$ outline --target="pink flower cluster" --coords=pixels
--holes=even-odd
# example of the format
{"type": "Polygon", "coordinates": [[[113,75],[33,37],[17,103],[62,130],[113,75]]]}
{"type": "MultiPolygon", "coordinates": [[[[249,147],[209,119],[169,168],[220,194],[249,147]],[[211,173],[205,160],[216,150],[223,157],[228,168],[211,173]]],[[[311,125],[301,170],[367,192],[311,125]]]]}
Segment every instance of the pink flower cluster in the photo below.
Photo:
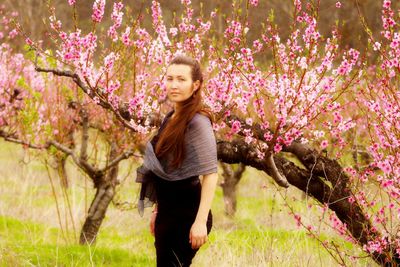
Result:
{"type": "Polygon", "coordinates": [[[163,21],[162,13],[160,5],[157,1],[152,1],[152,5],[151,9],[152,11],[153,27],[161,40],[165,46],[170,46],[171,44],[170,40],[169,40],[166,27],[163,21]]]}
{"type": "Polygon", "coordinates": [[[243,33],[243,27],[241,23],[239,21],[231,20],[232,21],[228,21],[228,26],[225,31],[224,33],[224,37],[228,39],[231,45],[229,48],[232,51],[234,51],[237,46],[241,43],[241,38],[243,33]]]}
{"type": "Polygon", "coordinates": [[[1,44],[0,49],[0,129],[6,132],[11,129],[13,134],[20,136],[22,140],[29,141],[38,141],[44,136],[37,133],[45,131],[46,115],[43,106],[45,101],[43,95],[45,88],[47,82],[52,82],[52,78],[47,78],[45,81],[42,75],[38,75],[32,63],[24,58],[23,54],[14,53],[8,44],[1,44]]]}
{"type": "Polygon", "coordinates": [[[178,26],[179,31],[182,33],[186,33],[193,32],[195,29],[195,27],[192,22],[193,17],[193,13],[194,11],[192,7],[191,9],[191,1],[182,1],[185,7],[185,13],[182,17],[181,19],[181,23],[178,26]]]}
{"type": "Polygon", "coordinates": [[[354,49],[350,49],[344,56],[341,64],[334,72],[340,75],[348,75],[350,71],[354,68],[355,64],[358,62],[359,56],[360,53],[356,50],[354,49]]]}
{"type": "Polygon", "coordinates": [[[50,23],[50,27],[57,32],[59,32],[61,29],[62,23],[61,21],[56,19],[55,15],[53,15],[49,17],[50,23]]]}
{"type": "Polygon", "coordinates": [[[95,1],[93,5],[93,9],[92,18],[93,22],[97,23],[101,22],[104,15],[105,4],[105,0],[95,0],[95,1]]]}
{"type": "Polygon", "coordinates": [[[85,36],[81,36],[81,31],[79,28],[77,31],[69,34],[62,32],[59,35],[63,42],[61,46],[61,50],[58,50],[57,53],[61,58],[63,60],[69,63],[72,63],[75,67],[80,68],[78,69],[87,67],[86,62],[90,61],[92,54],[97,46],[97,36],[91,32],[85,36]]]}
{"type": "Polygon", "coordinates": [[[387,238],[385,237],[381,237],[381,238],[375,241],[369,241],[368,244],[363,246],[364,250],[365,250],[369,253],[371,253],[371,254],[376,252],[381,253],[387,248],[388,244],[387,238]]]}
{"type": "Polygon", "coordinates": [[[127,26],[125,31],[122,35],[121,38],[124,45],[129,46],[133,45],[133,41],[130,39],[131,29],[129,26],[127,26]]]}
{"type": "Polygon", "coordinates": [[[119,56],[119,55],[113,52],[109,53],[104,59],[104,71],[109,72],[111,72],[114,66],[115,61],[118,60],[119,56]]]}
{"type": "Polygon", "coordinates": [[[111,18],[113,22],[113,24],[109,29],[107,33],[108,35],[114,42],[118,40],[118,38],[117,29],[121,26],[122,22],[123,13],[122,10],[123,6],[122,2],[117,2],[119,3],[114,3],[113,8],[112,15],[111,13],[111,18]]]}

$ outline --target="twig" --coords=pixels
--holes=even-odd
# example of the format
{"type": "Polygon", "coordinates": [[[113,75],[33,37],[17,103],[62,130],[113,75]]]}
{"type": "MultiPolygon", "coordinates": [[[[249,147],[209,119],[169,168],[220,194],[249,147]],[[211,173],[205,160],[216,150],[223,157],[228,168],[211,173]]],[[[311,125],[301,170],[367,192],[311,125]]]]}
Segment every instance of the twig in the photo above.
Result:
{"type": "Polygon", "coordinates": [[[122,153],[111,161],[108,165],[98,171],[103,172],[104,172],[115,166],[121,161],[125,159],[127,159],[132,156],[139,157],[141,157],[141,155],[137,154],[133,154],[135,153],[131,150],[128,150],[122,153]]]}

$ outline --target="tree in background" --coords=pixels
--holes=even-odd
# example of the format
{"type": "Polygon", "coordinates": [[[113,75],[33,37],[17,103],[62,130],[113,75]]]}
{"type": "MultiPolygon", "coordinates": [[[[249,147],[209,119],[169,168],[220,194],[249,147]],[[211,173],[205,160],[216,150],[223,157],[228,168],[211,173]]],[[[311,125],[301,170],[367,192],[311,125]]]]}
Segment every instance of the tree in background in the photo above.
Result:
{"type": "MultiPolygon", "coordinates": [[[[71,157],[77,167],[85,173],[93,183],[96,193],[85,219],[80,236],[80,243],[90,243],[94,242],[108,206],[115,196],[116,192],[116,186],[121,182],[118,178],[118,165],[120,161],[133,156],[136,145],[142,142],[133,136],[108,113],[101,109],[97,109],[93,103],[67,79],[54,75],[44,75],[36,72],[34,64],[21,54],[14,52],[8,44],[2,44],[0,48],[1,67],[0,84],[0,136],[8,141],[21,144],[26,148],[46,150],[54,161],[63,186],[68,188],[68,179],[65,167],[67,157],[71,157]],[[77,135],[81,136],[80,140],[77,135]]],[[[54,66],[55,62],[48,58],[35,58],[38,65],[54,66]]],[[[70,219],[74,228],[74,221],[70,210],[70,219]]],[[[31,51],[28,55],[33,60],[34,55],[31,51]]],[[[58,218],[62,229],[61,218],[58,218]]]]}
{"type": "MultiPolygon", "coordinates": [[[[352,47],[363,53],[367,47],[368,34],[366,34],[358,17],[357,4],[361,13],[374,33],[378,33],[382,26],[381,19],[376,15],[380,12],[381,2],[373,0],[363,0],[341,1],[340,9],[336,8],[337,0],[314,1],[318,3],[318,29],[322,35],[328,37],[331,33],[331,25],[337,24],[341,37],[339,41],[340,47],[352,47]]],[[[18,19],[25,31],[29,33],[30,37],[36,40],[42,40],[46,46],[55,49],[51,40],[47,34],[50,28],[49,24],[38,18],[48,17],[50,13],[48,7],[54,7],[58,17],[68,29],[74,27],[74,22],[71,18],[75,17],[79,20],[78,27],[86,31],[90,31],[92,6],[92,1],[76,1],[75,8],[68,8],[68,1],[60,0],[45,1],[27,0],[14,1],[8,0],[0,0],[0,4],[10,10],[16,10],[20,14],[18,19]]],[[[293,17],[294,7],[292,1],[281,1],[277,0],[259,1],[257,6],[248,5],[246,1],[236,1],[236,8],[249,9],[251,15],[248,19],[249,27],[253,30],[248,33],[250,43],[259,36],[262,29],[258,23],[265,21],[272,11],[275,17],[275,22],[281,30],[281,38],[286,39],[290,33],[290,22],[293,17]]],[[[210,0],[192,0],[193,18],[198,18],[213,11],[218,10],[213,24],[216,35],[221,35],[227,24],[226,19],[233,11],[232,1],[210,0]]],[[[178,19],[184,8],[177,0],[164,0],[160,2],[165,23],[169,25],[178,19]]],[[[121,1],[133,16],[151,9],[151,1],[121,1]]],[[[142,22],[143,27],[152,33],[152,22],[150,16],[144,16],[142,22]]],[[[109,27],[112,23],[111,17],[105,16],[102,22],[103,27],[109,27]]],[[[112,10],[113,1],[106,1],[104,10],[112,10]]],[[[399,8],[399,2],[393,1],[393,9],[399,8]]],[[[259,60],[270,59],[270,53],[267,58],[255,58],[259,60]]],[[[307,2],[303,1],[304,7],[307,2]]]]}

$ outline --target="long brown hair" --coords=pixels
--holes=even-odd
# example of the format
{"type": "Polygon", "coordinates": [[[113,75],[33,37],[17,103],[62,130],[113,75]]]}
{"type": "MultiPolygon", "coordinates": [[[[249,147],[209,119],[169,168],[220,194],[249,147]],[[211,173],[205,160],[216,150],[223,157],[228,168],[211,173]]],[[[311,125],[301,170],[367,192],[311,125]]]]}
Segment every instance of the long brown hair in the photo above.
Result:
{"type": "Polygon", "coordinates": [[[203,107],[201,92],[201,89],[203,81],[203,76],[199,62],[191,57],[179,55],[172,60],[169,65],[188,65],[191,69],[191,74],[192,82],[199,81],[200,83],[199,88],[195,91],[191,97],[183,102],[179,112],[175,112],[174,117],[169,119],[168,123],[160,134],[155,150],[157,157],[160,158],[169,154],[173,155],[173,159],[171,163],[171,167],[176,168],[180,166],[185,156],[185,134],[187,126],[196,113],[201,113],[207,116],[211,119],[211,113],[203,107]]]}

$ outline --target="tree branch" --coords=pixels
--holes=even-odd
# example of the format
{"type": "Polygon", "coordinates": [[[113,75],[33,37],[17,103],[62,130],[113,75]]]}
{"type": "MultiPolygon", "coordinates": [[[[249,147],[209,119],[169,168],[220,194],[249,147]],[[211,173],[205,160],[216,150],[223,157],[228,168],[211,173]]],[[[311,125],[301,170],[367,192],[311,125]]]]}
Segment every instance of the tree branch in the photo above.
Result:
{"type": "MultiPolygon", "coordinates": [[[[351,203],[347,200],[352,194],[346,183],[342,183],[343,187],[337,186],[332,187],[326,183],[318,176],[316,172],[300,168],[293,163],[281,157],[275,155],[274,159],[277,169],[283,173],[287,178],[288,182],[301,190],[321,203],[327,204],[330,209],[335,212],[339,219],[347,225],[347,229],[355,239],[362,244],[367,244],[369,240],[374,238],[380,234],[373,230],[371,222],[364,214],[360,206],[356,203],[351,203]]],[[[237,163],[241,162],[264,172],[271,176],[272,169],[262,160],[257,157],[256,148],[247,144],[242,140],[236,140],[233,142],[218,141],[218,156],[219,160],[229,163],[237,163]]],[[[335,176],[343,176],[343,172],[341,171],[335,176]]],[[[330,170],[326,173],[333,175],[334,171],[330,170]]],[[[331,166],[327,166],[329,169],[331,166]]]]}
{"type": "Polygon", "coordinates": [[[19,139],[14,135],[8,134],[6,133],[2,130],[0,130],[0,137],[1,137],[6,141],[18,144],[20,144],[26,147],[34,149],[47,149],[48,147],[48,145],[38,145],[32,144],[28,142],[19,139]]]}
{"type": "Polygon", "coordinates": [[[83,108],[81,108],[80,113],[82,120],[82,132],[81,147],[80,160],[82,161],[86,161],[88,156],[87,155],[87,150],[89,135],[88,130],[89,132],[88,124],[89,124],[87,111],[83,108]]]}
{"type": "Polygon", "coordinates": [[[270,154],[270,155],[266,157],[266,164],[270,169],[271,171],[270,176],[274,179],[277,184],[285,188],[289,188],[289,184],[285,176],[280,173],[276,166],[273,156],[273,154],[270,154]]]}
{"type": "MultiPolygon", "coordinates": [[[[244,130],[251,130],[254,136],[259,140],[265,142],[270,146],[270,143],[265,140],[264,136],[264,132],[259,124],[254,124],[253,126],[249,126],[244,120],[240,118],[235,115],[230,115],[225,120],[228,125],[231,125],[231,121],[236,120],[240,122],[241,124],[241,129],[238,134],[242,136],[244,136],[245,135],[244,130]]],[[[289,187],[289,183],[285,177],[276,167],[273,156],[273,153],[267,151],[267,155],[265,157],[265,162],[268,166],[268,167],[271,171],[269,175],[271,176],[278,185],[282,187],[287,188],[289,187]]]]}
{"type": "MultiPolygon", "coordinates": [[[[242,163],[241,162],[236,170],[235,169],[234,176],[237,177],[241,177],[246,168],[246,166],[242,163]]],[[[237,180],[239,180],[238,178],[237,180]]]]}
{"type": "Polygon", "coordinates": [[[77,157],[73,151],[61,144],[55,141],[49,141],[48,143],[53,146],[59,150],[72,157],[73,161],[82,169],[95,181],[97,177],[101,177],[102,176],[102,172],[90,164],[85,160],[82,160],[77,157]]]}
{"type": "MultiPolygon", "coordinates": [[[[115,114],[117,118],[124,126],[135,132],[137,131],[132,126],[127,120],[127,115],[125,111],[122,115],[120,112],[121,108],[119,107],[116,109],[108,102],[104,100],[96,94],[96,90],[90,89],[80,77],[75,73],[69,70],[48,69],[39,67],[35,63],[35,70],[39,72],[52,73],[55,75],[59,76],[72,78],[75,83],[92,99],[97,99],[97,104],[106,109],[111,110],[115,114]]],[[[131,118],[131,116],[128,117],[131,118]]]]}
{"type": "Polygon", "coordinates": [[[115,158],[103,168],[99,170],[102,172],[104,172],[115,166],[121,161],[125,159],[127,159],[132,156],[139,157],[141,157],[141,155],[133,154],[135,153],[131,150],[127,150],[115,158]]]}

